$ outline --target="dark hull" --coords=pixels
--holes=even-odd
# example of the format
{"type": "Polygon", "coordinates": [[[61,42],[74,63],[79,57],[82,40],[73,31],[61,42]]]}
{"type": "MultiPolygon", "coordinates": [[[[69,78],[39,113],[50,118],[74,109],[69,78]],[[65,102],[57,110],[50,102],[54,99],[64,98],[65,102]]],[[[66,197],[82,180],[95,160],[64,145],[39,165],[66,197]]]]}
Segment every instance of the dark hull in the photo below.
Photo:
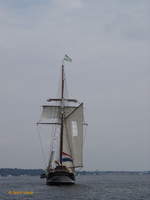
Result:
{"type": "Polygon", "coordinates": [[[64,171],[57,171],[53,172],[49,172],[48,176],[47,174],[46,183],[48,185],[71,185],[75,183],[75,178],[74,173],[72,173],[64,171]]]}

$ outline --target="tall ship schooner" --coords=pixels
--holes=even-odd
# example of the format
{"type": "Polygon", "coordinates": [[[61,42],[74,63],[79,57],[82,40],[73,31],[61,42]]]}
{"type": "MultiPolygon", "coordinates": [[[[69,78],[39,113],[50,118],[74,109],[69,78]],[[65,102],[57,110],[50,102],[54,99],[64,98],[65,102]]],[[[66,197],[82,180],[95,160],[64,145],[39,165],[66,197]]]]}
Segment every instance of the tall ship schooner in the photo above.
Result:
{"type": "Polygon", "coordinates": [[[42,110],[41,117],[37,125],[41,124],[42,125],[51,126],[54,128],[50,130],[55,132],[53,136],[55,137],[54,142],[52,139],[52,146],[50,150],[49,160],[47,168],[45,174],[41,175],[42,178],[46,178],[46,185],[71,184],[75,184],[75,169],[83,167],[83,139],[84,125],[86,125],[84,122],[83,103],[80,103],[75,99],[66,98],[64,93],[65,89],[65,74],[64,67],[65,62],[70,62],[73,60],[67,55],[65,55],[61,67],[61,91],[60,98],[51,98],[47,100],[48,104],[42,106],[42,110]],[[58,137],[56,137],[56,131],[58,137]]]}

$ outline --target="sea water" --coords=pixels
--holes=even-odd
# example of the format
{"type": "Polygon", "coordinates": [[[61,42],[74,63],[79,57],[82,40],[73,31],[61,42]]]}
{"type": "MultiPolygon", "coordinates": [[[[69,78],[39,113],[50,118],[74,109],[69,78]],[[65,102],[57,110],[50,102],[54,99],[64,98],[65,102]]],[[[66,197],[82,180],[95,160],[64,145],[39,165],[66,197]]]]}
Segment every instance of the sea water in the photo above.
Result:
{"type": "Polygon", "coordinates": [[[0,177],[0,200],[150,200],[150,174],[142,174],[144,173],[136,174],[120,174],[110,173],[112,174],[88,175],[81,175],[76,178],[76,184],[71,186],[47,186],[45,183],[45,179],[41,179],[37,176],[17,176],[19,177],[12,176],[4,177],[0,177]],[[34,192],[31,194],[8,194],[9,191],[24,192],[34,192]]]}

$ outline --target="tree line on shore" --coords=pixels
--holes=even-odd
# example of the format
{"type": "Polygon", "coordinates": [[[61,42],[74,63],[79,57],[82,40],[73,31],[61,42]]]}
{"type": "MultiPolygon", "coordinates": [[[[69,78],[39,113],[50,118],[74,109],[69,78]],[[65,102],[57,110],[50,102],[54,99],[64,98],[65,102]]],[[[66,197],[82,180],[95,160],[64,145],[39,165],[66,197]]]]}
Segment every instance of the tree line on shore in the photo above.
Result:
{"type": "MultiPolygon", "coordinates": [[[[43,172],[44,174],[44,170],[40,169],[26,169],[10,168],[1,168],[0,171],[0,176],[10,176],[8,175],[15,176],[25,175],[32,176],[40,176],[43,172]]],[[[89,174],[93,175],[108,174],[150,174],[150,171],[101,171],[97,170],[93,171],[87,171],[83,170],[85,171],[76,171],[77,175],[91,175],[89,174]]]]}

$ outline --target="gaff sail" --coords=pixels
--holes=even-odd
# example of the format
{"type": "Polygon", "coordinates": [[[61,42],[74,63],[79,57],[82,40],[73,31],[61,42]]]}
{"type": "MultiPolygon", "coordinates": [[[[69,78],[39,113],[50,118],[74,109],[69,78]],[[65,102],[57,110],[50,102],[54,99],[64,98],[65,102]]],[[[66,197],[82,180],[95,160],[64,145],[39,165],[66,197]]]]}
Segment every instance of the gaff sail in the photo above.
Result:
{"type": "Polygon", "coordinates": [[[65,123],[64,121],[65,127],[64,125],[63,143],[63,152],[66,153],[71,156],[72,160],[72,162],[66,162],[65,166],[66,165],[69,167],[73,166],[74,167],[82,167],[83,165],[83,124],[84,120],[83,109],[83,103],[77,107],[69,114],[65,117],[65,123]]]}

